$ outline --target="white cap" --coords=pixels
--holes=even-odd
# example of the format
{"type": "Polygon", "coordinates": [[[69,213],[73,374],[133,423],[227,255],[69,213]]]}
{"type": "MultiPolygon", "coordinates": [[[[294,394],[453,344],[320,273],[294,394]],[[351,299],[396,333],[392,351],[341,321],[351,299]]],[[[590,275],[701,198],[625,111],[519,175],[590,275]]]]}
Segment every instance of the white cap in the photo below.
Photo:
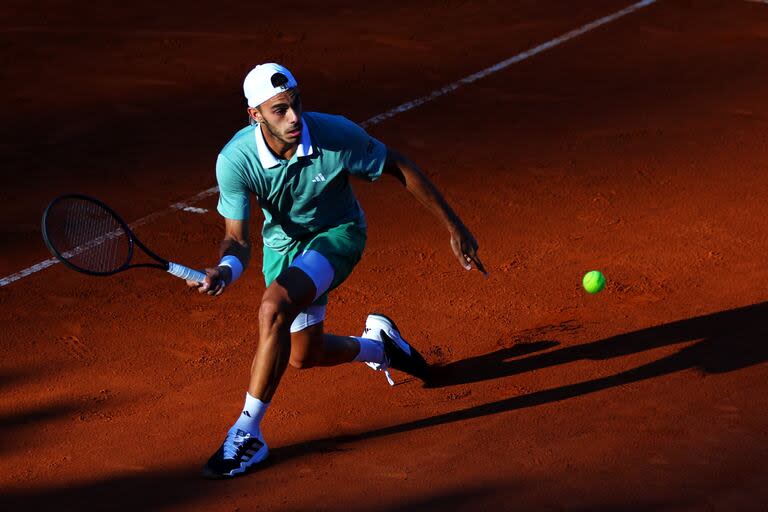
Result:
{"type": "Polygon", "coordinates": [[[297,82],[288,69],[276,63],[266,63],[258,65],[246,75],[243,85],[244,92],[249,107],[256,107],[274,96],[297,86],[297,82]]]}

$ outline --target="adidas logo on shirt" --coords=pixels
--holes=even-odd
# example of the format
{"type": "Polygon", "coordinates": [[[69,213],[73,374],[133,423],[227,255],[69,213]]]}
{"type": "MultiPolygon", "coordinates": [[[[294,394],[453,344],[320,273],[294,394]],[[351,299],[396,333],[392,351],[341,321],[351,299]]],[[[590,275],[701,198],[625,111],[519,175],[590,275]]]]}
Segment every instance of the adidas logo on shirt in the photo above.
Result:
{"type": "Polygon", "coordinates": [[[311,181],[315,183],[322,182],[326,181],[326,179],[322,173],[318,173],[311,181]]]}

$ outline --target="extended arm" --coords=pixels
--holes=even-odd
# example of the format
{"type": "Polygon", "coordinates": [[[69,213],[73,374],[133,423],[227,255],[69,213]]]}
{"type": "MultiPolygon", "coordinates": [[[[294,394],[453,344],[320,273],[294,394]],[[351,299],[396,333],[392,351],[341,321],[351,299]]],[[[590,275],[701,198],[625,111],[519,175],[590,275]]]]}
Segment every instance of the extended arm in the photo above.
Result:
{"type": "Polygon", "coordinates": [[[477,269],[487,276],[486,272],[477,254],[478,244],[474,237],[458,216],[448,204],[439,191],[417,165],[401,154],[390,149],[387,156],[384,172],[397,178],[417,200],[425,206],[444,224],[450,233],[452,250],[462,266],[469,271],[473,262],[477,269]]]}

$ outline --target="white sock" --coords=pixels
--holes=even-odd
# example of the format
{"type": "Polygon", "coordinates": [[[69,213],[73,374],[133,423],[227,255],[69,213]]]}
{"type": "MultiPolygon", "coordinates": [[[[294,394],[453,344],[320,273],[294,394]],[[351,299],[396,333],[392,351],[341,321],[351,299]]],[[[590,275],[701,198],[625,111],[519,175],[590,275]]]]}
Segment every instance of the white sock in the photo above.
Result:
{"type": "Polygon", "coordinates": [[[384,362],[384,348],[382,343],[376,340],[362,337],[352,337],[360,343],[360,351],[353,361],[378,363],[380,364],[384,362]]]}
{"type": "Polygon", "coordinates": [[[240,416],[230,430],[235,429],[242,430],[253,435],[260,435],[260,423],[270,403],[265,403],[246,392],[246,397],[242,412],[240,416]]]}

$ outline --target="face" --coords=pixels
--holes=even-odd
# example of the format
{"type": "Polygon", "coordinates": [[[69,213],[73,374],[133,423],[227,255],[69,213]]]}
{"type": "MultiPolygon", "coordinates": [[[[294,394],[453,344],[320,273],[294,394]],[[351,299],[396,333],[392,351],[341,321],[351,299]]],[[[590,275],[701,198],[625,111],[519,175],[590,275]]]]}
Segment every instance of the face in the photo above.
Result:
{"type": "Polygon", "coordinates": [[[300,139],[302,130],[302,122],[301,118],[302,110],[301,100],[299,91],[295,88],[274,96],[257,107],[248,109],[249,114],[255,121],[264,126],[271,137],[287,145],[297,144],[300,139]]]}

